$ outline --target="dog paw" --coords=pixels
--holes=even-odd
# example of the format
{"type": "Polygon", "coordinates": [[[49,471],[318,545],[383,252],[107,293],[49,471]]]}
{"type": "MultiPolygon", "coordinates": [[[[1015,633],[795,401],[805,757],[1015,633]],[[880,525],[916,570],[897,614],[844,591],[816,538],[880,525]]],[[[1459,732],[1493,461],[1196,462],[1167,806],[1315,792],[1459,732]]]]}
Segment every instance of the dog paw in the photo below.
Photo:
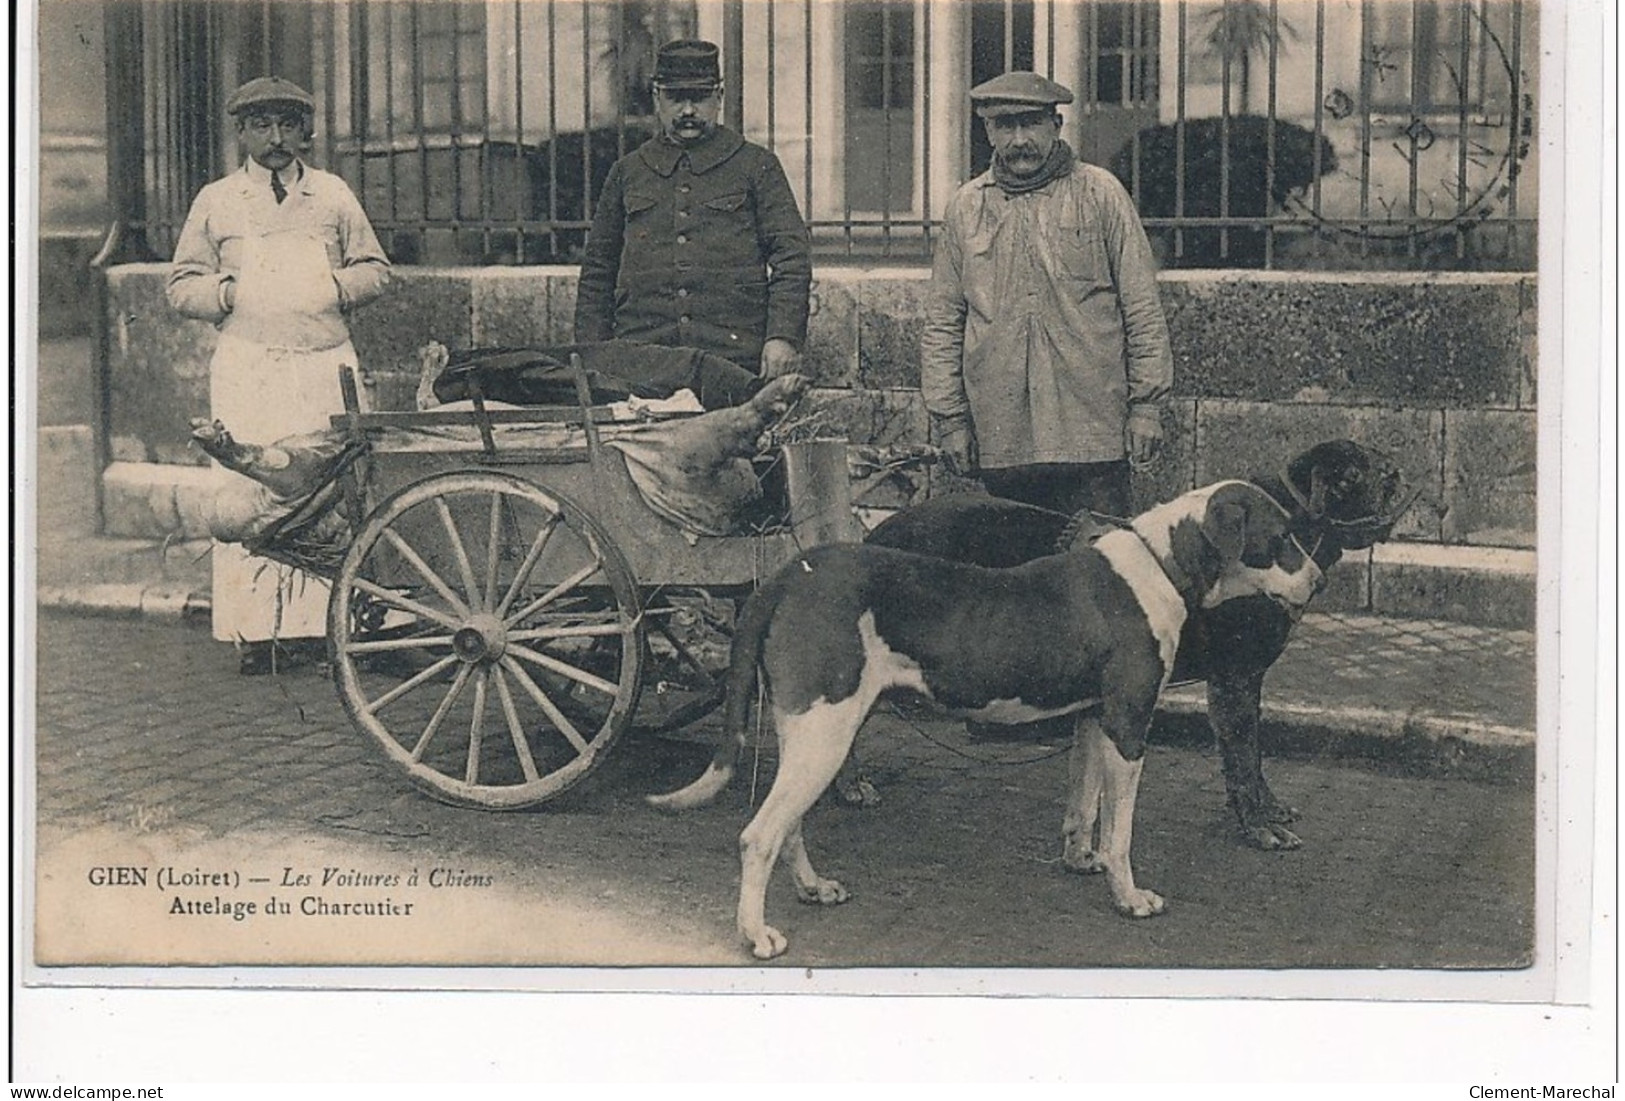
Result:
{"type": "Polygon", "coordinates": [[[1250,846],[1263,851],[1283,851],[1299,849],[1302,844],[1301,839],[1283,825],[1272,823],[1244,827],[1243,831],[1245,839],[1250,846]]]}
{"type": "Polygon", "coordinates": [[[746,933],[746,939],[751,941],[753,954],[756,958],[764,960],[772,959],[784,953],[788,946],[787,938],[775,928],[764,924],[755,934],[746,933]]]}
{"type": "Polygon", "coordinates": [[[1081,874],[1092,875],[1104,872],[1105,866],[1097,851],[1087,845],[1077,843],[1069,838],[1065,843],[1063,854],[1063,864],[1068,870],[1081,874]]]}
{"type": "Polygon", "coordinates": [[[810,886],[797,885],[798,900],[806,904],[825,905],[836,905],[848,901],[850,896],[842,884],[837,881],[828,879],[820,879],[814,884],[810,886]]]}
{"type": "Polygon", "coordinates": [[[1154,892],[1142,889],[1136,889],[1116,899],[1117,910],[1124,916],[1132,918],[1146,918],[1160,915],[1165,912],[1166,906],[1165,900],[1154,892]]]}
{"type": "Polygon", "coordinates": [[[838,778],[836,788],[839,800],[845,805],[866,809],[880,805],[881,797],[876,787],[867,777],[861,776],[853,780],[845,781],[838,778]]]}

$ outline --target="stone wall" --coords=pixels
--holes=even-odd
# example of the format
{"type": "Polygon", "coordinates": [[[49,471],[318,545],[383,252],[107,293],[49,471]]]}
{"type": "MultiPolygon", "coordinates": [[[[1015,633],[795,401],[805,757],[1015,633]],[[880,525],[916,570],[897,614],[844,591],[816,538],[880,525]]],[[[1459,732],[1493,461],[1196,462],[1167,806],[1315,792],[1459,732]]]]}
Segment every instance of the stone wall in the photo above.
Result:
{"type": "MultiPolygon", "coordinates": [[[[1141,501],[1156,500],[1221,477],[1277,468],[1291,453],[1321,439],[1349,436],[1391,451],[1423,494],[1395,534],[1404,540],[1521,548],[1535,545],[1535,281],[1533,275],[1179,272],[1160,277],[1177,360],[1167,450],[1159,467],[1135,486],[1141,501]]],[[[927,273],[917,269],[828,269],[816,281],[805,367],[819,389],[801,414],[807,431],[842,432],[858,444],[923,440],[926,418],[918,390],[918,345],[927,273]]],[[[569,343],[577,277],[573,268],[402,269],[392,294],[358,314],[352,325],[359,354],[381,408],[409,408],[416,381],[416,349],[432,338],[456,348],[569,343]]],[[[188,419],[207,412],[207,365],[216,335],[211,327],[175,316],[163,296],[164,264],[122,266],[109,273],[114,454],[121,461],[198,464],[202,458],[185,448],[188,419]]],[[[871,504],[898,505],[920,487],[903,482],[883,489],[871,504]]]]}

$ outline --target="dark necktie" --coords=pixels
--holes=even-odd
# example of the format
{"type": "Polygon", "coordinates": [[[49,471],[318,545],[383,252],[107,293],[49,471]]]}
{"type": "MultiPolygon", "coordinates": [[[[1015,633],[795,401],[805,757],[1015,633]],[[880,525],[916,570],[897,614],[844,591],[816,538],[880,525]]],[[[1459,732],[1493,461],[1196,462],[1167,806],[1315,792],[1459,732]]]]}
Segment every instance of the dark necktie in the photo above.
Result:
{"type": "Polygon", "coordinates": [[[277,174],[274,170],[271,175],[271,188],[276,201],[279,205],[283,202],[287,196],[287,190],[277,174]]]}

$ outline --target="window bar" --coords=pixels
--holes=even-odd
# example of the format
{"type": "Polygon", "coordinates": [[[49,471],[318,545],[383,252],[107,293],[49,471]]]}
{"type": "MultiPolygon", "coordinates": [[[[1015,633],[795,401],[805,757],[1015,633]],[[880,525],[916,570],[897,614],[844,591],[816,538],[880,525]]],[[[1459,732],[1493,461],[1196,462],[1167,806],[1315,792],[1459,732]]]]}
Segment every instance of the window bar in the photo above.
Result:
{"type": "Polygon", "coordinates": [[[1139,101],[1139,75],[1138,66],[1142,29],[1143,10],[1141,5],[1133,4],[1128,11],[1128,26],[1119,30],[1124,44],[1121,50],[1123,73],[1122,91],[1124,107],[1134,107],[1139,101]]]}
{"type": "MultiPolygon", "coordinates": [[[[1228,48],[1221,53],[1221,103],[1219,157],[1219,215],[1221,219],[1228,219],[1230,215],[1229,190],[1230,186],[1230,151],[1231,83],[1232,66],[1230,52],[1228,48]]],[[[1229,223],[1221,223],[1219,230],[1219,256],[1221,260],[1229,258],[1229,223]]],[[[1229,18],[1231,0],[1221,0],[1221,18],[1229,18]]]]}
{"type": "MultiPolygon", "coordinates": [[[[559,165],[558,161],[557,68],[556,0],[547,0],[548,43],[547,48],[549,81],[548,88],[548,175],[549,179],[548,210],[549,258],[556,261],[559,257],[558,209],[559,165]]],[[[516,71],[516,92],[520,87],[522,78],[516,71]]],[[[516,4],[516,26],[519,17],[516,4]]]]}
{"type": "Polygon", "coordinates": [[[629,59],[628,54],[629,41],[628,34],[627,0],[616,0],[614,10],[614,28],[615,38],[612,55],[614,62],[614,76],[613,85],[615,97],[615,156],[617,160],[626,153],[626,114],[628,83],[626,77],[629,59]]]}
{"type": "MultiPolygon", "coordinates": [[[[1130,8],[1130,15],[1125,62],[1128,72],[1125,88],[1125,107],[1139,108],[1148,96],[1146,80],[1147,74],[1141,72],[1141,60],[1149,54],[1146,44],[1150,37],[1149,26],[1151,18],[1139,3],[1130,8]]],[[[1137,202],[1141,191],[1142,159],[1142,147],[1140,128],[1136,127],[1129,139],[1130,161],[1130,178],[1133,183],[1133,193],[1137,202]]]]}
{"type": "Polygon", "coordinates": [[[1186,186],[1186,160],[1185,140],[1186,136],[1188,55],[1188,0],[1179,0],[1177,7],[1177,50],[1175,144],[1175,160],[1174,255],[1177,260],[1184,257],[1184,231],[1180,221],[1184,217],[1186,186]]]}
{"type": "Polygon", "coordinates": [[[1274,267],[1274,250],[1277,226],[1277,213],[1274,204],[1277,151],[1276,139],[1277,135],[1279,20],[1278,0],[1269,0],[1270,34],[1268,47],[1265,180],[1265,213],[1267,221],[1264,227],[1264,269],[1269,270],[1274,267]]]}
{"type": "Polygon", "coordinates": [[[882,36],[881,47],[881,99],[883,130],[883,148],[881,206],[882,255],[890,257],[891,253],[891,194],[893,161],[892,156],[892,120],[891,95],[893,36],[892,26],[893,4],[884,2],[880,8],[882,36]]]}
{"type": "Polygon", "coordinates": [[[1506,218],[1509,243],[1515,233],[1518,209],[1518,184],[1522,161],[1521,156],[1524,145],[1524,116],[1522,96],[1522,30],[1523,0],[1511,0],[1510,15],[1511,24],[1509,118],[1510,134],[1512,142],[1508,165],[1506,218]]]}
{"type": "MultiPolygon", "coordinates": [[[[513,31],[514,53],[513,65],[514,81],[513,89],[515,114],[514,131],[514,179],[513,183],[515,247],[514,262],[521,265],[527,263],[525,221],[534,211],[534,197],[527,185],[527,171],[522,84],[523,62],[522,5],[516,1],[513,5],[514,17],[513,31]],[[531,209],[523,209],[521,203],[528,197],[531,209]]],[[[491,113],[488,93],[486,113],[489,133],[489,118],[491,113]]]]}
{"type": "Polygon", "coordinates": [[[804,0],[803,10],[804,78],[804,122],[805,146],[803,158],[804,178],[804,199],[807,221],[811,221],[813,217],[813,93],[813,26],[812,7],[814,0],[804,0]]]}
{"type": "MultiPolygon", "coordinates": [[[[366,147],[369,129],[370,106],[370,91],[366,77],[366,59],[371,58],[369,24],[363,4],[355,4],[347,13],[350,24],[350,39],[352,43],[351,64],[349,69],[351,142],[356,160],[356,179],[360,200],[365,208],[368,199],[366,147]]],[[[370,219],[375,212],[367,210],[370,219]]]]}
{"type": "Polygon", "coordinates": [[[590,222],[593,203],[591,161],[593,106],[592,98],[593,68],[591,53],[593,4],[588,0],[581,0],[580,6],[582,15],[582,85],[581,174],[581,200],[580,217],[590,222]]]}
{"type": "Polygon", "coordinates": [[[1004,21],[1004,72],[1010,72],[1014,66],[1014,10],[1015,0],[1005,0],[1003,13],[1004,21]]]}
{"type": "Polygon", "coordinates": [[[767,28],[766,42],[767,54],[766,104],[767,108],[767,146],[777,154],[776,135],[776,27],[773,0],[765,0],[764,9],[767,28]]]}
{"type": "Polygon", "coordinates": [[[332,30],[334,16],[332,7],[312,5],[309,9],[308,35],[312,44],[325,43],[324,69],[322,74],[323,112],[323,167],[336,174],[340,171],[335,147],[336,111],[336,54],[335,35],[332,30]]]}
{"type": "Polygon", "coordinates": [[[196,176],[197,161],[196,130],[185,94],[190,75],[190,58],[197,44],[193,22],[187,9],[179,4],[173,8],[176,34],[172,42],[172,62],[169,71],[173,92],[171,116],[173,127],[175,156],[171,158],[176,167],[176,183],[169,212],[172,226],[177,225],[186,194],[196,176]]]}
{"type": "Polygon", "coordinates": [[[1100,63],[1101,57],[1100,6],[1097,1],[1089,5],[1087,28],[1087,96],[1089,113],[1094,114],[1098,108],[1100,96],[1100,63]]]}
{"type": "Polygon", "coordinates": [[[1359,231],[1362,257],[1369,254],[1369,232],[1371,168],[1372,116],[1372,83],[1373,51],[1372,28],[1374,17],[1374,0],[1361,0],[1360,63],[1360,107],[1362,116],[1360,126],[1359,231]]]}
{"type": "Polygon", "coordinates": [[[1419,122],[1426,92],[1423,86],[1423,57],[1424,45],[1421,33],[1423,20],[1422,0],[1411,0],[1411,55],[1409,93],[1411,119],[1407,127],[1407,230],[1405,234],[1407,257],[1414,259],[1418,253],[1418,234],[1420,229],[1419,206],[1419,171],[1418,160],[1421,152],[1419,122]]]}
{"type": "MultiPolygon", "coordinates": [[[[919,66],[919,77],[922,109],[916,115],[922,140],[921,177],[921,231],[926,259],[930,261],[932,224],[931,181],[930,102],[931,98],[930,79],[931,71],[930,58],[932,39],[931,11],[933,6],[930,2],[921,5],[921,51],[917,56],[923,57],[924,63],[919,66]]],[[[1053,3],[1050,8],[1051,18],[1051,44],[1050,49],[1051,68],[1053,72],[1053,3]]]]}
{"type": "Polygon", "coordinates": [[[396,117],[393,68],[394,48],[394,0],[385,0],[382,11],[382,24],[384,33],[383,70],[382,90],[385,102],[383,145],[383,162],[388,183],[389,205],[389,216],[392,246],[398,233],[399,211],[399,193],[397,168],[394,153],[394,121],[396,117]]]}
{"type": "MultiPolygon", "coordinates": [[[[1486,108],[1488,107],[1488,68],[1490,45],[1490,33],[1488,15],[1489,0],[1479,0],[1477,9],[1478,19],[1477,26],[1478,48],[1476,71],[1476,85],[1479,90],[1479,95],[1486,108]]],[[[1465,4],[1471,0],[1463,0],[1465,4]]]]}
{"type": "Polygon", "coordinates": [[[460,255],[463,235],[462,144],[464,120],[461,83],[462,77],[461,59],[463,31],[462,20],[463,4],[455,1],[449,6],[450,32],[450,79],[449,98],[451,193],[451,229],[454,253],[460,255]]]}
{"type": "Polygon", "coordinates": [[[429,256],[430,182],[429,152],[426,129],[426,110],[427,100],[424,94],[424,57],[421,7],[417,0],[411,0],[406,9],[410,43],[409,52],[410,63],[409,79],[413,129],[418,157],[418,254],[420,263],[425,262],[429,256]]]}
{"type": "Polygon", "coordinates": [[[169,33],[158,36],[155,59],[160,104],[155,104],[155,121],[160,124],[154,129],[161,137],[158,147],[156,163],[160,171],[162,198],[158,210],[163,222],[164,238],[168,249],[172,252],[175,241],[171,231],[177,186],[177,157],[161,155],[161,150],[174,150],[176,146],[174,128],[175,107],[174,96],[175,91],[173,45],[178,27],[178,13],[172,5],[166,11],[169,33]]]}
{"type": "MultiPolygon", "coordinates": [[[[841,185],[842,207],[842,232],[844,236],[845,253],[848,257],[854,254],[853,213],[850,187],[843,176],[841,185]]],[[[850,76],[851,48],[851,14],[848,10],[840,15],[842,31],[842,50],[847,56],[849,65],[847,73],[842,76],[846,92],[850,93],[854,90],[850,76]]],[[[845,111],[849,116],[853,104],[848,101],[844,106],[845,111]]]]}
{"type": "MultiPolygon", "coordinates": [[[[1317,218],[1321,215],[1322,199],[1322,186],[1321,181],[1323,169],[1322,142],[1324,132],[1325,0],[1317,0],[1316,7],[1315,39],[1314,93],[1312,152],[1313,178],[1311,184],[1310,212],[1312,217],[1317,218]]],[[[1324,255],[1324,237],[1317,231],[1314,236],[1316,242],[1315,255],[1319,257],[1324,255]]]]}
{"type": "MultiPolygon", "coordinates": [[[[1045,7],[1046,27],[1046,64],[1045,75],[1053,81],[1055,73],[1055,46],[1056,24],[1055,14],[1056,0],[1049,0],[1045,7]]],[[[929,17],[930,2],[922,5],[927,21],[929,17]]],[[[926,56],[930,56],[928,47],[926,56]]],[[[929,38],[925,40],[929,45],[929,38]]]]}
{"type": "Polygon", "coordinates": [[[260,18],[261,34],[261,71],[269,75],[278,73],[274,67],[275,53],[272,47],[273,29],[271,0],[261,0],[261,14],[260,18]]]}
{"type": "Polygon", "coordinates": [[[1459,46],[1456,86],[1458,95],[1458,113],[1456,216],[1453,225],[1456,258],[1461,261],[1465,256],[1466,236],[1463,224],[1467,190],[1467,168],[1469,105],[1471,93],[1471,67],[1472,19],[1471,0],[1461,0],[1458,4],[1459,46]]]}

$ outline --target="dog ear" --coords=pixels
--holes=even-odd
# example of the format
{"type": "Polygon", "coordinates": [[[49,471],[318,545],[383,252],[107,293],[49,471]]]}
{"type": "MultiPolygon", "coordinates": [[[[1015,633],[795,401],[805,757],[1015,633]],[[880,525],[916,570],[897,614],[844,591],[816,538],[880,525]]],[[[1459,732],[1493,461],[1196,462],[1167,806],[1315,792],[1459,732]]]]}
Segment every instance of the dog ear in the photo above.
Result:
{"type": "Polygon", "coordinates": [[[1209,503],[1202,522],[1202,534],[1219,552],[1226,563],[1239,560],[1245,546],[1246,529],[1248,510],[1242,503],[1232,501],[1216,500],[1209,503]]]}

